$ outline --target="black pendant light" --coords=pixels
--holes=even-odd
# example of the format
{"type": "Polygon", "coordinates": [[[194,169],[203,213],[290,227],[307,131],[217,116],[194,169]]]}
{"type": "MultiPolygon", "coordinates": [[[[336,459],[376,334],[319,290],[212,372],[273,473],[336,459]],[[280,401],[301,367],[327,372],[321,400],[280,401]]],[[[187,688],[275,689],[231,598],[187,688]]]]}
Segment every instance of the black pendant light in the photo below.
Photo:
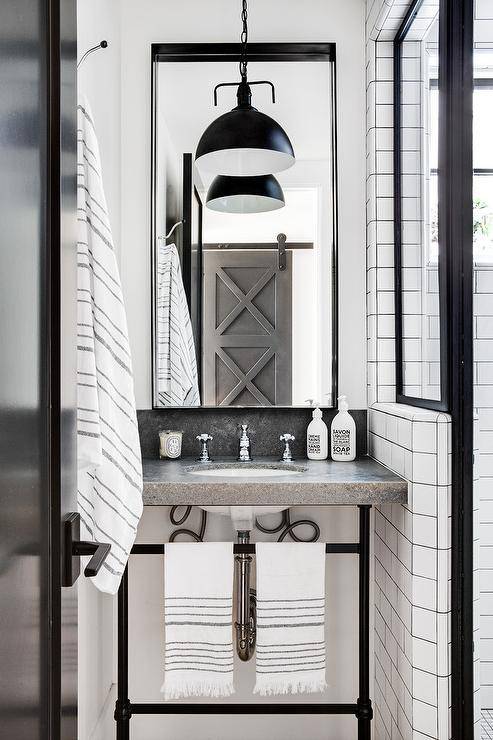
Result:
{"type": "Polygon", "coordinates": [[[266,212],[280,209],[285,206],[284,195],[282,189],[277,179],[272,175],[241,177],[218,175],[213,181],[207,193],[206,204],[209,209],[223,213],[233,213],[240,214],[266,212]]]}
{"type": "Polygon", "coordinates": [[[267,84],[271,86],[273,103],[275,100],[275,92],[274,85],[268,81],[247,82],[247,47],[248,37],[247,14],[247,1],[242,0],[242,19],[243,27],[241,35],[240,82],[220,83],[214,88],[214,105],[217,105],[217,89],[226,86],[237,86],[237,107],[212,122],[204,132],[199,142],[196,153],[196,162],[199,168],[221,175],[238,176],[253,176],[266,175],[287,169],[295,163],[293,147],[285,131],[275,120],[257,110],[251,104],[251,85],[267,84]]]}

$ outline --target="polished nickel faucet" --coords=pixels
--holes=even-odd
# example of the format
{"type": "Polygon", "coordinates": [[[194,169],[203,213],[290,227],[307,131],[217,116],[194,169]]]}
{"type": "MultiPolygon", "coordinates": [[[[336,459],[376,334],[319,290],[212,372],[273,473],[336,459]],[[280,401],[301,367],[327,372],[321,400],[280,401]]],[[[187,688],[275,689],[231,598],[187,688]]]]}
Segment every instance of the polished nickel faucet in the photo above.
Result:
{"type": "Polygon", "coordinates": [[[208,444],[213,438],[212,436],[206,433],[202,433],[204,434],[197,435],[196,439],[200,442],[201,449],[199,458],[196,460],[199,462],[211,462],[212,458],[210,457],[208,448],[208,444]]]}
{"type": "Polygon", "coordinates": [[[238,460],[242,462],[249,462],[252,460],[251,453],[251,445],[249,437],[247,433],[248,426],[245,424],[241,425],[242,431],[239,441],[239,451],[238,460]]]}
{"type": "Polygon", "coordinates": [[[290,443],[296,439],[292,434],[287,433],[280,435],[280,441],[284,443],[285,446],[283,452],[281,460],[283,462],[292,462],[293,460],[292,452],[290,447],[290,443]]]}

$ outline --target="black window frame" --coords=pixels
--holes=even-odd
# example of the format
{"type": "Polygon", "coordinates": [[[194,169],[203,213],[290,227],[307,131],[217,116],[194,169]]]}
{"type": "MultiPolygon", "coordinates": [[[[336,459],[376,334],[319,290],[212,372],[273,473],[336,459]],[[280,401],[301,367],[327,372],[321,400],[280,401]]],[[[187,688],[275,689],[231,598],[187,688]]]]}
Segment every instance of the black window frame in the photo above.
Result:
{"type": "MultiPolygon", "coordinates": [[[[398,30],[393,43],[393,122],[394,126],[393,139],[394,189],[394,285],[395,307],[395,362],[396,384],[396,402],[422,408],[440,411],[448,411],[450,406],[449,399],[448,348],[447,319],[447,282],[445,278],[447,271],[447,254],[445,249],[440,249],[438,256],[439,308],[440,343],[440,399],[431,399],[407,395],[404,391],[402,308],[402,183],[401,150],[402,140],[401,131],[402,75],[401,71],[402,55],[402,46],[424,0],[413,0],[398,30]]],[[[443,138],[445,115],[443,95],[439,98],[439,170],[443,150],[440,146],[440,139],[443,138]]],[[[441,211],[443,207],[443,198],[440,192],[440,177],[438,183],[438,202],[439,224],[441,211]]],[[[438,84],[440,88],[443,72],[440,58],[438,84]]],[[[442,43],[443,25],[440,20],[440,48],[442,43]]],[[[441,17],[443,4],[442,0],[439,11],[441,17]]]]}

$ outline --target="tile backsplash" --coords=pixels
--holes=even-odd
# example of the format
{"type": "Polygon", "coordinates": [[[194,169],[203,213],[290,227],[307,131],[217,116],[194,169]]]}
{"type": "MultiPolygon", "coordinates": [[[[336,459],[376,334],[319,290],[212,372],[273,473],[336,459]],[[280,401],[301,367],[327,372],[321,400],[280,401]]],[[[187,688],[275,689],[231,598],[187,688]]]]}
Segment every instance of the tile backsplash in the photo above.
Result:
{"type": "MultiPolygon", "coordinates": [[[[253,457],[280,455],[283,448],[278,436],[287,432],[295,435],[295,441],[292,446],[294,456],[301,459],[306,457],[306,429],[312,417],[312,408],[247,409],[229,408],[186,408],[165,410],[141,410],[137,411],[142,454],[146,458],[157,458],[159,454],[159,431],[163,429],[183,430],[182,456],[191,457],[198,455],[199,445],[195,436],[206,431],[214,437],[210,447],[212,457],[237,455],[240,427],[242,423],[248,424],[253,457]]],[[[367,410],[350,410],[356,424],[357,440],[357,456],[364,456],[367,452],[367,410]]],[[[330,424],[336,413],[337,409],[325,409],[323,418],[330,430],[330,424]]]]}

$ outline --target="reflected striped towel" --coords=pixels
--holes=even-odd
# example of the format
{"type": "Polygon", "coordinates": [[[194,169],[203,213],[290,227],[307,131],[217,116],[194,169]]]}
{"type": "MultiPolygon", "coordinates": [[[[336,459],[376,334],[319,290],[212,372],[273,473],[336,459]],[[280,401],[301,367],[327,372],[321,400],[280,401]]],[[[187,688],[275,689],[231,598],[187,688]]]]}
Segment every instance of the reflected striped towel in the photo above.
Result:
{"type": "Polygon", "coordinates": [[[256,683],[254,692],[263,695],[309,693],[322,691],[326,688],[324,623],[325,619],[325,543],[256,543],[257,579],[257,618],[256,683]]]}
{"type": "Polygon", "coordinates": [[[82,525],[82,538],[111,543],[111,550],[98,575],[91,580],[101,591],[116,593],[132,545],[142,511],[142,465],[134,396],[132,368],[124,304],[102,179],[99,149],[92,117],[87,101],[78,104],[78,134],[77,186],[78,198],[77,279],[78,310],[77,345],[77,374],[78,396],[77,424],[78,456],[78,504],[82,525]]]}
{"type": "Polygon", "coordinates": [[[165,245],[161,241],[158,252],[157,315],[157,385],[159,405],[166,406],[200,406],[195,346],[187,300],[183,284],[179,255],[175,244],[165,245]]]}
{"type": "Polygon", "coordinates": [[[232,611],[233,583],[233,543],[171,543],[166,545],[165,566],[165,680],[161,690],[166,700],[200,696],[211,697],[227,697],[234,693],[233,678],[232,611]]]}

